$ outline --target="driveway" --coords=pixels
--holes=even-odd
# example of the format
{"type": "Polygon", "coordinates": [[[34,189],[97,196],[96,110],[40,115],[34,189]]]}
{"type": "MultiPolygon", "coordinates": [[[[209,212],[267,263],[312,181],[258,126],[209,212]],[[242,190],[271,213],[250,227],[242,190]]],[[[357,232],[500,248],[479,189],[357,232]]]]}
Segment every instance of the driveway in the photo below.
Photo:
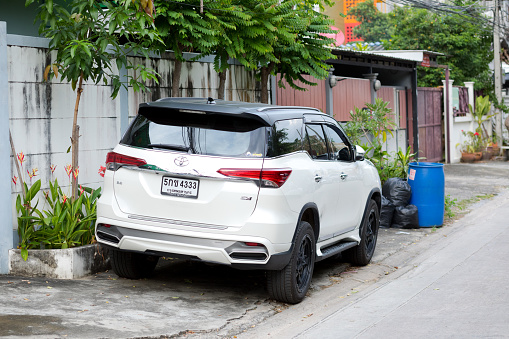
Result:
{"type": "MultiPolygon", "coordinates": [[[[292,306],[269,300],[264,289],[265,278],[263,271],[239,271],[223,266],[171,259],[161,260],[152,278],[135,281],[119,278],[111,271],[76,280],[59,280],[39,278],[28,278],[5,275],[0,276],[0,336],[5,337],[127,338],[204,337],[232,337],[267,321],[279,313],[294,314],[305,317],[312,317],[312,312],[306,313],[306,309],[318,308],[329,298],[348,299],[364,288],[397,271],[420,252],[413,249],[426,249],[426,244],[446,235],[450,225],[436,230],[424,228],[417,230],[381,229],[373,263],[363,268],[351,267],[337,258],[317,263],[310,291],[303,303],[292,306]]],[[[509,162],[492,162],[484,164],[445,165],[446,181],[446,193],[459,201],[468,199],[469,203],[506,190],[509,186],[509,162]]],[[[490,200],[483,199],[470,207],[477,208],[490,200]]]]}

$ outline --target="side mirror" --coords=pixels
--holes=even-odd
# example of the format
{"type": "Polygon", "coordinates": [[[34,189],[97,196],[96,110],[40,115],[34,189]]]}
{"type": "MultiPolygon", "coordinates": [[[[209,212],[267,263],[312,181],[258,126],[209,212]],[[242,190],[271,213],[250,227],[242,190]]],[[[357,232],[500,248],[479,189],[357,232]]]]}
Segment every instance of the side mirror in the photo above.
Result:
{"type": "Polygon", "coordinates": [[[365,151],[361,146],[357,145],[356,144],[354,149],[355,151],[355,161],[361,161],[365,159],[364,157],[365,155],[365,151]]]}

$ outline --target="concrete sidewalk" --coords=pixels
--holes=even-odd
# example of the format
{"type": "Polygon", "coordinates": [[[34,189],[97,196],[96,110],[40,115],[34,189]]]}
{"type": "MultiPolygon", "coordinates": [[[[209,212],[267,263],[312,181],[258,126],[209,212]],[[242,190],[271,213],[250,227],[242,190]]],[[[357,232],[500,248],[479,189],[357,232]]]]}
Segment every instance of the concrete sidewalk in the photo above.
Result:
{"type": "MultiPolygon", "coordinates": [[[[391,265],[402,265],[398,271],[385,277],[366,289],[350,295],[347,302],[338,295],[329,292],[330,300],[320,308],[305,310],[313,316],[303,314],[289,318],[279,314],[254,330],[248,331],[238,338],[445,338],[498,338],[507,337],[509,330],[509,295],[506,291],[509,279],[507,260],[509,253],[509,238],[505,236],[509,231],[509,191],[482,207],[477,209],[458,222],[435,242],[427,242],[428,248],[410,261],[404,263],[404,258],[391,258],[391,265]]],[[[360,273],[356,278],[361,280],[366,276],[360,273]]]]}
{"type": "MultiPolygon", "coordinates": [[[[434,231],[430,229],[410,230],[387,229],[381,231],[373,264],[363,268],[352,268],[340,261],[326,260],[317,264],[308,297],[300,304],[291,306],[269,300],[264,289],[265,277],[263,271],[239,271],[226,267],[186,261],[168,260],[161,263],[152,278],[135,281],[119,278],[111,271],[76,280],[61,280],[0,275],[0,337],[64,338],[147,338],[184,337],[217,338],[232,337],[244,331],[248,337],[267,336],[267,333],[279,333],[282,338],[291,337],[290,333],[307,337],[319,320],[326,324],[329,315],[332,324],[334,312],[349,305],[369,288],[375,293],[388,283],[385,278],[394,279],[410,271],[415,272],[412,260],[418,257],[425,258],[440,252],[437,248],[423,255],[432,246],[442,244],[444,252],[448,246],[462,246],[464,229],[484,230],[476,226],[483,225],[491,216],[484,210],[491,209],[508,197],[504,195],[490,200],[483,200],[473,206],[474,212],[453,224],[434,231]],[[268,332],[251,332],[253,328],[261,330],[273,324],[268,332]],[[468,221],[477,214],[475,221],[469,226],[468,221]],[[309,325],[304,328],[299,327],[300,323],[309,325]]],[[[509,186],[509,162],[490,162],[485,164],[445,165],[446,193],[459,201],[489,194],[504,194],[509,186]]],[[[442,291],[441,277],[430,276],[428,285],[437,281],[439,290],[417,289],[420,294],[425,292],[444,300],[444,296],[434,292],[442,291]]],[[[482,283],[485,271],[481,264],[472,272],[469,281],[482,283]]],[[[492,237],[482,232],[476,235],[481,241],[492,239],[493,244],[499,243],[492,237]]],[[[396,313],[384,314],[384,319],[392,319],[396,313]]],[[[462,264],[454,266],[452,272],[461,268],[462,264]]],[[[404,310],[402,305],[390,311],[404,310]]],[[[508,266],[501,262],[499,268],[508,266]]],[[[448,284],[453,285],[453,281],[443,281],[448,284]]],[[[413,336],[411,332],[402,337],[413,336]]],[[[441,256],[435,260],[440,264],[441,256]]],[[[410,293],[406,297],[413,300],[410,293]]],[[[366,314],[366,318],[375,317],[366,314]]]]}

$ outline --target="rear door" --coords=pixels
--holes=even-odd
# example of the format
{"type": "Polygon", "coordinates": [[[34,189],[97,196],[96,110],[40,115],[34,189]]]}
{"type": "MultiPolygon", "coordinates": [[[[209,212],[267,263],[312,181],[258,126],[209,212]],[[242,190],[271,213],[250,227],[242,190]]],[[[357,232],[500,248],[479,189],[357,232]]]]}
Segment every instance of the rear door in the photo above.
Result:
{"type": "Polygon", "coordinates": [[[241,126],[230,121],[223,125],[218,119],[196,123],[196,115],[185,124],[185,119],[180,116],[178,125],[173,125],[171,120],[156,123],[139,116],[114,152],[142,160],[145,164],[138,166],[120,166],[114,175],[114,192],[119,208],[131,218],[170,224],[174,227],[197,226],[215,228],[242,226],[255,209],[259,189],[256,179],[243,179],[228,177],[218,172],[222,169],[240,169],[259,170],[263,168],[266,129],[255,122],[249,127],[249,122],[243,121],[241,126]]]}
{"type": "Polygon", "coordinates": [[[340,186],[340,177],[336,167],[336,164],[329,160],[329,154],[327,146],[327,140],[323,128],[323,123],[307,123],[306,126],[305,140],[304,145],[313,160],[314,167],[314,171],[309,174],[313,176],[315,189],[313,193],[313,199],[318,207],[320,222],[320,232],[318,241],[322,241],[333,237],[334,233],[340,228],[341,220],[338,216],[337,209],[339,202],[340,186]]]}
{"type": "Polygon", "coordinates": [[[241,226],[252,213],[256,204],[259,188],[254,180],[238,180],[227,178],[216,172],[222,168],[261,168],[263,160],[236,160],[221,158],[186,155],[168,152],[153,152],[159,154],[146,157],[147,163],[154,168],[160,168],[165,170],[150,170],[128,167],[123,167],[116,171],[114,178],[114,189],[116,200],[122,212],[129,214],[130,218],[151,221],[168,222],[179,225],[191,226],[195,223],[210,227],[233,226],[241,226]],[[175,165],[183,162],[187,165],[183,167],[175,165]]]}
{"type": "Polygon", "coordinates": [[[327,136],[330,153],[330,159],[337,182],[338,198],[338,204],[335,210],[335,217],[342,221],[337,225],[338,229],[334,230],[334,235],[338,235],[354,229],[358,224],[365,205],[365,188],[362,181],[361,171],[359,169],[359,164],[355,161],[350,143],[336,124],[327,124],[323,126],[327,136]]]}

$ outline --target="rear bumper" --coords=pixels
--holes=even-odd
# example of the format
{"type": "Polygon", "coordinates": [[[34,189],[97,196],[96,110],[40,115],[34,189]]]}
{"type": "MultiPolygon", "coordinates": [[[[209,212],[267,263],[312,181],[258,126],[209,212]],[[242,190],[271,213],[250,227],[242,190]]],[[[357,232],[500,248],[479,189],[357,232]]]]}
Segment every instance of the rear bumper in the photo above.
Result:
{"type": "Polygon", "coordinates": [[[285,267],[289,262],[291,253],[291,244],[273,244],[265,238],[234,235],[206,233],[200,232],[198,238],[195,232],[177,232],[181,234],[153,232],[142,230],[134,224],[124,224],[120,221],[101,217],[97,220],[96,231],[96,239],[102,245],[118,250],[128,251],[160,256],[180,257],[228,265],[240,269],[254,269],[279,270],[285,267]],[[257,243],[259,246],[249,246],[245,243],[257,243]]]}
{"type": "MultiPolygon", "coordinates": [[[[112,193],[112,189],[105,189],[97,205],[96,239],[101,244],[119,250],[173,257],[189,257],[193,259],[228,265],[241,269],[261,269],[274,270],[281,269],[287,265],[290,259],[291,246],[299,215],[289,209],[284,199],[272,192],[274,196],[267,198],[265,204],[258,200],[258,206],[247,222],[240,226],[229,226],[193,223],[188,221],[163,219],[127,214],[121,211],[112,193]],[[245,243],[256,243],[260,246],[250,246],[245,243]]],[[[223,210],[216,213],[229,213],[227,207],[223,210]]]]}

